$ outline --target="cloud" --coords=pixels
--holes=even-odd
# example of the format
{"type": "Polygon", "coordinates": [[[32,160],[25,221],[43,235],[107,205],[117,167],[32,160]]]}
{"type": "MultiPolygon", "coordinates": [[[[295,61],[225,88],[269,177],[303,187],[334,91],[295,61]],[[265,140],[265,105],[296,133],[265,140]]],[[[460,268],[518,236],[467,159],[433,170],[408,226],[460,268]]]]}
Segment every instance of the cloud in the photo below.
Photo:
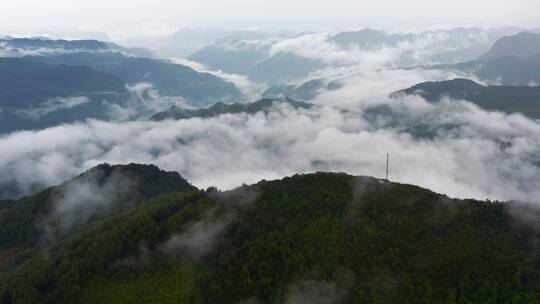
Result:
{"type": "Polygon", "coordinates": [[[161,247],[162,251],[169,256],[178,257],[187,257],[197,259],[202,258],[212,251],[219,237],[224,233],[226,229],[234,220],[237,216],[239,210],[249,208],[256,200],[259,196],[259,192],[254,189],[246,187],[240,187],[233,190],[222,192],[217,191],[213,194],[216,198],[217,205],[205,213],[202,218],[191,224],[182,232],[171,236],[161,247]]]}
{"type": "Polygon", "coordinates": [[[287,290],[285,304],[301,304],[305,303],[320,304],[332,304],[343,303],[347,295],[347,292],[338,288],[335,283],[323,281],[305,280],[290,285],[287,290]]]}
{"type": "Polygon", "coordinates": [[[112,172],[111,176],[105,176],[105,172],[98,168],[89,171],[75,180],[64,185],[59,188],[59,192],[54,194],[52,200],[52,211],[37,225],[41,227],[43,234],[41,241],[44,244],[53,243],[71,230],[84,224],[96,216],[107,214],[114,210],[120,210],[129,206],[133,203],[137,194],[136,189],[137,181],[130,177],[117,171],[112,172]]]}
{"type": "Polygon", "coordinates": [[[105,107],[109,117],[114,121],[125,121],[137,119],[147,119],[155,113],[167,110],[172,107],[187,108],[192,108],[186,100],[182,96],[172,97],[161,96],[158,90],[154,88],[153,83],[144,82],[143,82],[125,86],[130,96],[122,104],[103,101],[105,107]]]}
{"type": "Polygon", "coordinates": [[[221,70],[212,70],[200,63],[186,59],[178,58],[169,59],[175,63],[187,66],[198,72],[203,73],[207,73],[218,77],[224,80],[234,84],[241,92],[251,100],[259,98],[264,88],[261,84],[258,84],[250,80],[247,76],[235,74],[226,73],[221,70]]]}
{"type": "Polygon", "coordinates": [[[344,48],[330,40],[332,33],[314,33],[301,35],[283,40],[271,46],[270,55],[281,53],[291,53],[301,57],[319,60],[330,66],[354,66],[363,68],[408,66],[421,64],[438,63],[437,55],[474,46],[483,46],[487,49],[490,41],[485,31],[474,32],[459,34],[452,34],[447,31],[438,30],[403,36],[401,40],[391,44],[382,42],[375,47],[367,49],[352,45],[351,47],[344,48]]]}
{"type": "Polygon", "coordinates": [[[162,246],[163,251],[168,255],[177,256],[186,256],[197,259],[203,257],[211,252],[219,236],[223,233],[233,218],[232,214],[219,215],[214,208],[202,217],[202,219],[190,225],[185,232],[171,236],[162,246]]]}
{"type": "Polygon", "coordinates": [[[107,122],[93,120],[36,131],[16,132],[0,137],[0,169],[3,173],[0,177],[0,186],[14,183],[24,192],[30,189],[30,185],[38,183],[49,185],[57,184],[99,163],[152,163],[168,170],[175,170],[197,186],[203,188],[214,185],[222,189],[230,189],[245,183],[253,183],[263,179],[274,179],[293,174],[320,170],[341,171],[357,175],[384,176],[386,153],[390,153],[390,180],[415,184],[455,197],[486,198],[504,200],[514,199],[537,202],[540,195],[539,179],[540,124],[523,116],[484,111],[473,105],[462,101],[445,100],[437,104],[430,104],[417,97],[394,99],[388,97],[389,93],[426,80],[445,80],[456,75],[439,71],[382,69],[353,74],[343,78],[341,88],[323,93],[314,102],[317,106],[312,109],[295,110],[287,107],[280,107],[269,113],[225,115],[213,118],[154,122],[147,121],[107,122]]]}
{"type": "Polygon", "coordinates": [[[30,118],[31,119],[37,121],[43,116],[65,109],[69,109],[91,102],[88,98],[84,96],[74,96],[72,97],[59,97],[50,99],[33,107],[16,110],[15,114],[30,118]]]}

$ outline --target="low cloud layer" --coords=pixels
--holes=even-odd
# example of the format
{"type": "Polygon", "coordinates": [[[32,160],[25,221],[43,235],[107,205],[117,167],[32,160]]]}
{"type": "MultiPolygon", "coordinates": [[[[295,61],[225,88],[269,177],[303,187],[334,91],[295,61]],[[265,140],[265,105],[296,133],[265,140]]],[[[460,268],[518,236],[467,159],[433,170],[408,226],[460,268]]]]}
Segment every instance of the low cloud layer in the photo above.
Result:
{"type": "Polygon", "coordinates": [[[225,230],[232,219],[232,215],[220,216],[216,216],[209,214],[202,219],[190,225],[186,231],[182,233],[174,235],[163,245],[163,250],[166,254],[174,256],[185,256],[197,259],[202,257],[211,252],[217,240],[225,230]]]}
{"type": "Polygon", "coordinates": [[[507,200],[511,199],[537,201],[540,196],[540,159],[540,124],[520,115],[508,115],[484,111],[469,103],[451,100],[432,105],[417,97],[390,99],[387,94],[422,81],[450,79],[456,75],[433,71],[415,70],[377,70],[358,73],[344,78],[340,89],[322,93],[315,101],[318,107],[308,110],[297,110],[287,107],[281,107],[270,113],[226,115],[214,118],[155,122],[142,121],[116,122],[90,121],[36,131],[17,132],[0,137],[0,150],[3,154],[0,160],[0,185],[16,184],[22,192],[29,191],[32,184],[50,185],[57,184],[99,163],[153,163],[164,169],[177,171],[198,187],[216,186],[222,189],[228,189],[263,179],[273,179],[297,173],[321,170],[340,171],[361,175],[384,177],[386,153],[390,153],[390,180],[415,184],[452,196],[507,200]]]}

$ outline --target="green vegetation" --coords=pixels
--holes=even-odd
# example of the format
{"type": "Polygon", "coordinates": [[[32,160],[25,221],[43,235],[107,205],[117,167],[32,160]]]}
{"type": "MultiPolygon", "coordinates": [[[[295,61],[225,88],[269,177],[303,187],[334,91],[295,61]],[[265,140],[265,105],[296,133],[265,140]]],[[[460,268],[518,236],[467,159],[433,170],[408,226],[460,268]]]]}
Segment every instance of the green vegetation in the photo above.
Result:
{"type": "MultiPolygon", "coordinates": [[[[96,167],[68,182],[56,187],[52,187],[32,196],[25,197],[16,202],[5,200],[0,203],[0,250],[16,247],[33,247],[40,237],[39,221],[51,213],[54,208],[54,202],[61,198],[66,189],[75,183],[93,184],[98,190],[115,176],[123,181],[130,180],[132,188],[128,190],[132,194],[128,197],[136,204],[162,193],[192,191],[197,189],[184,180],[177,172],[165,172],[154,166],[133,164],[122,166],[112,166],[105,164],[96,167]]],[[[123,206],[122,202],[110,201],[111,205],[118,205],[118,212],[131,206],[123,206]]]]}
{"type": "Polygon", "coordinates": [[[81,303],[96,304],[153,303],[172,304],[193,303],[194,300],[200,299],[200,295],[196,294],[197,288],[195,280],[195,272],[187,269],[187,266],[183,265],[180,267],[170,269],[123,272],[116,273],[110,278],[100,277],[90,281],[85,285],[80,297],[81,303]]]}
{"type": "MultiPolygon", "coordinates": [[[[294,290],[291,286],[303,281],[331,282],[339,296],[334,297],[345,303],[540,303],[540,268],[538,232],[516,216],[526,210],[521,204],[452,199],[415,186],[385,182],[372,178],[330,173],[291,176],[280,181],[266,181],[222,193],[215,189],[161,195],[140,204],[132,209],[89,224],[48,250],[37,250],[16,270],[4,279],[0,303],[236,303],[248,299],[256,299],[263,303],[281,303],[286,301],[294,290]],[[182,239],[199,245],[206,242],[210,250],[188,255],[188,247],[174,247],[172,254],[167,245],[175,236],[187,236],[182,239]],[[222,230],[210,228],[218,225],[200,223],[225,222],[222,230]]],[[[538,213],[532,209],[527,215],[538,213]]]]}

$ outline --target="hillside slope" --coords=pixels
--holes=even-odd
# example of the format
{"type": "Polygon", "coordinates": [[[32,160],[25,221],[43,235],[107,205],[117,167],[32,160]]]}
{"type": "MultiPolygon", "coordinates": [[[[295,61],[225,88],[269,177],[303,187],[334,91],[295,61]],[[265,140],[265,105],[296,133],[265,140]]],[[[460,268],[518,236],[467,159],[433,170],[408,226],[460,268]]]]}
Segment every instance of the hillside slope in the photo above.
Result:
{"type": "Polygon", "coordinates": [[[517,34],[503,37],[496,41],[487,53],[480,57],[481,60],[488,60],[508,56],[513,56],[522,58],[540,54],[540,34],[537,34],[529,32],[522,32],[517,34]]]}
{"type": "Polygon", "coordinates": [[[195,187],[191,185],[177,173],[163,171],[152,165],[142,165],[134,164],[113,166],[105,164],[93,168],[73,179],[58,186],[51,187],[34,195],[25,197],[18,200],[8,200],[0,201],[0,272],[10,269],[21,261],[30,252],[36,249],[53,245],[90,223],[117,213],[132,209],[139,203],[157,195],[170,192],[195,191],[195,187]]]}
{"type": "Polygon", "coordinates": [[[538,209],[522,204],[452,199],[415,186],[393,183],[372,178],[329,173],[288,176],[282,180],[266,181],[225,192],[214,189],[165,195],[140,204],[132,211],[111,216],[100,225],[91,225],[46,252],[36,252],[18,269],[4,280],[0,303],[320,303],[538,303],[540,299],[540,268],[538,232],[531,223],[538,219],[538,209]]]}

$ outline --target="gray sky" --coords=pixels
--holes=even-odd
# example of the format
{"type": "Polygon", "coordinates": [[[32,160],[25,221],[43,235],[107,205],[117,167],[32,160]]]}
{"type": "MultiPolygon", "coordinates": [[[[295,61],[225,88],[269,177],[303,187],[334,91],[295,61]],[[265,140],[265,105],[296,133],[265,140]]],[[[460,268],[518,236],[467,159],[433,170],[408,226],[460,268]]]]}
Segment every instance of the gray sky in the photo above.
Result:
{"type": "Polygon", "coordinates": [[[372,27],[388,29],[414,29],[457,26],[494,26],[515,25],[525,27],[540,27],[540,1],[536,0],[381,0],[374,1],[354,0],[334,0],[328,1],[310,0],[145,0],[7,0],[1,5],[3,13],[0,19],[0,33],[4,34],[29,32],[46,34],[51,28],[64,29],[82,29],[108,32],[117,39],[135,35],[157,36],[169,34],[177,26],[244,28],[249,27],[270,27],[302,29],[332,29],[356,27],[372,27]]]}

